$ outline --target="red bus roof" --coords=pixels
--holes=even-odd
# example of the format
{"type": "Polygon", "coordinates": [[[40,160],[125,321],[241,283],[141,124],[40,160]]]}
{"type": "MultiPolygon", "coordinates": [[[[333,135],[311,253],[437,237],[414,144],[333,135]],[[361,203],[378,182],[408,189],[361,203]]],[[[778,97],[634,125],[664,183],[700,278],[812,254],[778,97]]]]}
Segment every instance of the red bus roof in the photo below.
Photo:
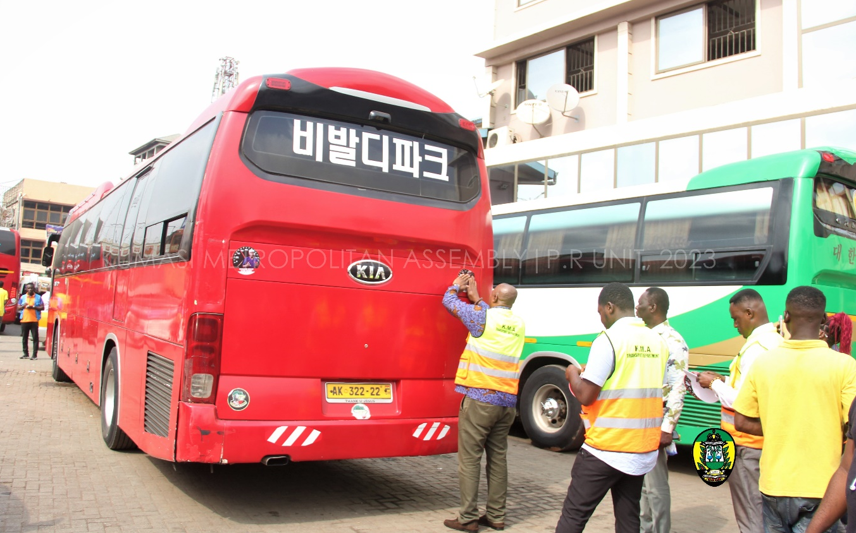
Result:
{"type": "MultiPolygon", "coordinates": [[[[309,83],[329,89],[344,89],[364,93],[368,96],[374,95],[404,101],[418,106],[428,112],[440,114],[454,114],[454,110],[447,103],[425,90],[411,83],[391,75],[371,70],[350,68],[304,68],[291,70],[283,75],[299,78],[309,83]]],[[[253,76],[247,79],[211,104],[199,115],[181,137],[170,143],[175,144],[222,112],[235,111],[247,113],[251,111],[264,81],[269,78],[277,78],[278,75],[253,76]]],[[[105,182],[70,211],[67,223],[71,222],[91,207],[113,189],[113,182],[105,182]]],[[[140,162],[127,177],[135,175],[140,169],[150,164],[169,150],[168,147],[153,158],[140,162]]]]}
{"type": "MultiPolygon", "coordinates": [[[[344,88],[401,100],[426,108],[434,113],[455,113],[447,103],[425,90],[411,83],[391,75],[371,70],[350,68],[305,68],[288,71],[286,74],[325,88],[344,88]]],[[[250,112],[263,80],[277,75],[267,75],[249,78],[210,105],[189,127],[185,135],[195,130],[221,112],[230,111],[250,112]]]]}
{"type": "Polygon", "coordinates": [[[101,184],[89,195],[83,200],[73,207],[69,212],[67,223],[73,220],[93,206],[95,204],[107,193],[113,188],[113,183],[108,181],[101,184]]]}

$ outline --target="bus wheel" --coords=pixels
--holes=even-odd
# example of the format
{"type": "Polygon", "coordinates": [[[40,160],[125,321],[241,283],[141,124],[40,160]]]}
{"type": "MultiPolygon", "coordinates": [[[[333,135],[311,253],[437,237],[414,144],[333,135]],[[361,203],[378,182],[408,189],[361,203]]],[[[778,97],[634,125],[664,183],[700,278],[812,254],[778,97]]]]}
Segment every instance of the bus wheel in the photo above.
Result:
{"type": "Polygon", "coordinates": [[[133,442],[118,425],[119,391],[119,381],[116,370],[117,366],[117,352],[114,347],[109,354],[102,376],[101,391],[101,418],[102,436],[108,448],[112,450],[122,450],[134,447],[133,442]]]}
{"type": "Polygon", "coordinates": [[[1,322],[0,323],[0,333],[4,332],[5,330],[6,324],[1,322]]]}
{"type": "Polygon", "coordinates": [[[67,375],[58,365],[58,324],[54,329],[52,337],[51,357],[52,361],[52,377],[57,382],[70,382],[71,380],[67,375]]]}
{"type": "Polygon", "coordinates": [[[538,369],[526,380],[520,401],[520,417],[526,433],[536,446],[564,451],[577,449],[582,445],[584,438],[584,428],[579,414],[581,407],[577,400],[570,392],[563,367],[556,365],[549,365],[538,369]]]}

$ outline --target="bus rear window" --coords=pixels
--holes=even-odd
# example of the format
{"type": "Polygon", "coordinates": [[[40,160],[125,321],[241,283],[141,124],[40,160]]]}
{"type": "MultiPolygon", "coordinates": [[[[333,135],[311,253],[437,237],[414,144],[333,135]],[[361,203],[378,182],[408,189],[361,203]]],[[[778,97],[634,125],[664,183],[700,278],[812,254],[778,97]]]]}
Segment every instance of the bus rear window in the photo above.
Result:
{"type": "Polygon", "coordinates": [[[251,116],[242,144],[243,153],[250,161],[266,173],[345,185],[360,188],[456,202],[466,202],[475,198],[480,190],[479,168],[475,156],[466,150],[433,141],[367,126],[272,111],[257,111],[251,116]]]}
{"type": "Polygon", "coordinates": [[[17,251],[16,248],[16,243],[15,234],[10,231],[0,231],[0,254],[5,255],[15,255],[17,251]]]}

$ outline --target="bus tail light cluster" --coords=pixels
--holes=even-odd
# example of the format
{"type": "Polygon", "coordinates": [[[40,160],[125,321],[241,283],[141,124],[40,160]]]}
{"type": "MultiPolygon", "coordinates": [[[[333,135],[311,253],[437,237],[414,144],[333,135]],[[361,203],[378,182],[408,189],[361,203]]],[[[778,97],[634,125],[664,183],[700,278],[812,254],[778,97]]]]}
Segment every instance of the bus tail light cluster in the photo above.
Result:
{"type": "Polygon", "coordinates": [[[223,316],[219,315],[198,313],[191,316],[188,326],[187,335],[187,348],[185,356],[183,389],[182,394],[182,401],[198,403],[214,403],[219,375],[222,343],[223,316]]]}

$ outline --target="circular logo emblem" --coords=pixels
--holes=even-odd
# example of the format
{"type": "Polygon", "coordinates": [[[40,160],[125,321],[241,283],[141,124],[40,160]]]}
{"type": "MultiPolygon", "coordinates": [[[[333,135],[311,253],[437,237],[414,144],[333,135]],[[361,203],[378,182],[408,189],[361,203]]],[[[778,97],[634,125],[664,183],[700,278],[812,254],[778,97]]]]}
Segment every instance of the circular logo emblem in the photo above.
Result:
{"type": "Polygon", "coordinates": [[[232,257],[232,263],[235,268],[237,268],[239,273],[243,275],[248,275],[253,274],[260,265],[260,258],[258,253],[253,247],[241,247],[235,251],[232,257]]]}
{"type": "Polygon", "coordinates": [[[234,411],[241,411],[247,408],[250,402],[250,398],[248,393],[244,389],[236,388],[229,393],[227,398],[228,404],[234,411]]]}
{"type": "Polygon", "coordinates": [[[710,428],[700,433],[694,441],[693,448],[694,465],[700,478],[708,485],[714,487],[721,485],[727,480],[733,468],[736,451],[733,438],[727,431],[717,428],[710,428]]]}
{"type": "Polygon", "coordinates": [[[367,405],[360,403],[353,405],[351,412],[352,416],[359,420],[367,420],[371,417],[370,411],[367,405]]]}
{"type": "Polygon", "coordinates": [[[348,268],[348,273],[351,278],[356,281],[363,284],[374,285],[385,283],[391,280],[392,276],[392,271],[390,267],[380,261],[372,260],[362,260],[352,263],[348,268]]]}

